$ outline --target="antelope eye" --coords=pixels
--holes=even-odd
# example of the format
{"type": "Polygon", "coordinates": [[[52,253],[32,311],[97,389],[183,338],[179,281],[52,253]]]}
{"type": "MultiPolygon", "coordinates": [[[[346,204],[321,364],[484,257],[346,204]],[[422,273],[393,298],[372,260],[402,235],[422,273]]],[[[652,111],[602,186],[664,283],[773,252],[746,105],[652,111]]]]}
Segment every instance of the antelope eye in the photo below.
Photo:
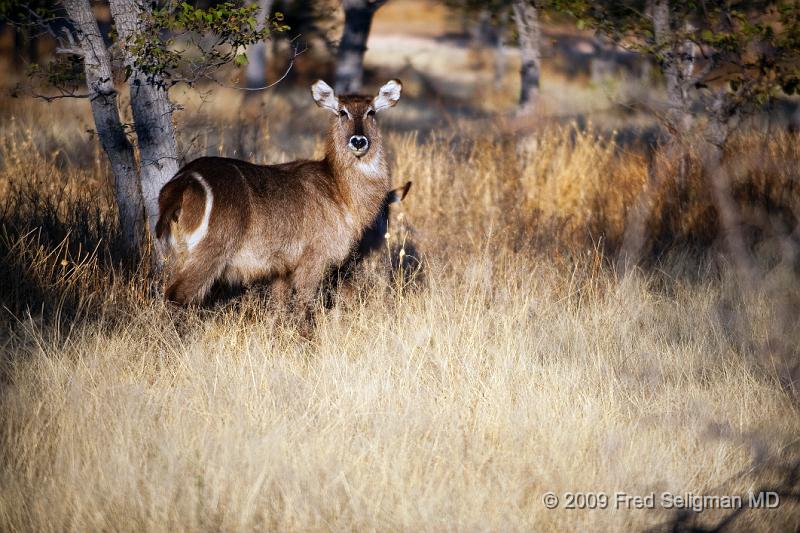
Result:
{"type": "Polygon", "coordinates": [[[341,117],[345,117],[349,115],[348,114],[347,111],[343,110],[340,110],[339,114],[341,117]]]}

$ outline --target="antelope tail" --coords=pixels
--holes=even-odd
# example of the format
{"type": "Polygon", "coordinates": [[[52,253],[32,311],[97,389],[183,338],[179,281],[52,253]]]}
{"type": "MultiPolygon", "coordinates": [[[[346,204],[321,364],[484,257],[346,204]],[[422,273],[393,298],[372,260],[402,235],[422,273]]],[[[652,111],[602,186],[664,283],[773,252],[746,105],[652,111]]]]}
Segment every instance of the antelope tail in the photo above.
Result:
{"type": "Polygon", "coordinates": [[[165,238],[169,236],[172,221],[176,221],[180,213],[184,191],[193,179],[185,174],[179,174],[167,183],[161,190],[159,196],[159,218],[156,225],[156,236],[158,239],[165,238]]]}

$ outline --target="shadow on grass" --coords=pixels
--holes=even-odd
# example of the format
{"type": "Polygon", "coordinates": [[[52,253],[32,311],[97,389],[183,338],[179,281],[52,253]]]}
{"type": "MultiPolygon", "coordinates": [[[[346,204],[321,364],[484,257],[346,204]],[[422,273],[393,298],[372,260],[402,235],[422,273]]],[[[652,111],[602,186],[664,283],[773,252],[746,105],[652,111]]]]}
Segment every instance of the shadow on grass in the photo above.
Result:
{"type": "Polygon", "coordinates": [[[144,296],[154,294],[157,280],[151,280],[148,257],[139,255],[131,256],[118,236],[115,210],[88,196],[79,196],[64,200],[29,190],[12,190],[0,202],[0,324],[12,336],[15,327],[27,321],[33,321],[43,327],[50,327],[56,324],[67,333],[74,324],[90,321],[101,315],[113,321],[116,313],[121,316],[144,296]]]}
{"type": "MultiPolygon", "coordinates": [[[[759,523],[754,513],[769,513],[788,506],[800,507],[800,461],[771,458],[759,461],[745,472],[751,474],[754,470],[775,479],[774,483],[762,485],[745,494],[729,495],[738,497],[739,502],[721,518],[715,521],[705,520],[703,510],[712,510],[712,505],[700,510],[682,509],[676,512],[672,518],[647,530],[648,533],[720,533],[730,531],[739,531],[751,529],[759,523]],[[776,507],[766,507],[775,503],[776,507]]],[[[741,477],[744,472],[734,476],[731,480],[741,477]]],[[[787,517],[792,514],[789,510],[787,517]]]]}

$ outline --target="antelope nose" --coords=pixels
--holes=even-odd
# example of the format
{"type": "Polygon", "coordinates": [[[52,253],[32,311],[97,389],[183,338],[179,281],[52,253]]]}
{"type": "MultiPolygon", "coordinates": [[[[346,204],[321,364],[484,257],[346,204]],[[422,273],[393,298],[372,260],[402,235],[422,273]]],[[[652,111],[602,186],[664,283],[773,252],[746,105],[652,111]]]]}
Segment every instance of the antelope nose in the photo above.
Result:
{"type": "Polygon", "coordinates": [[[352,148],[358,151],[365,150],[368,146],[369,143],[367,137],[359,135],[355,135],[350,138],[349,143],[352,148]]]}

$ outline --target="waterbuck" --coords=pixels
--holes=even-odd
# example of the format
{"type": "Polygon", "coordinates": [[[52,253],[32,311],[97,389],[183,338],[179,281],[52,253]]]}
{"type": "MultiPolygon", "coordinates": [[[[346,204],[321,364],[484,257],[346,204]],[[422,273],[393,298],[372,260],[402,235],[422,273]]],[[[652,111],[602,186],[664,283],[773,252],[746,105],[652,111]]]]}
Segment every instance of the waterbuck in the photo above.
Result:
{"type": "Polygon", "coordinates": [[[270,279],[273,297],[281,304],[288,305],[294,293],[294,309],[307,312],[327,270],[344,262],[365,230],[379,216],[389,188],[389,175],[375,113],[394,106],[400,98],[402,84],[396,79],[384,84],[375,97],[359,95],[336,96],[332,88],[320,79],[310,87],[314,101],[332,114],[327,134],[325,155],[322,160],[301,160],[275,165],[257,165],[231,158],[202,157],[186,165],[162,188],[159,198],[160,213],[155,235],[166,242],[174,259],[171,281],[164,295],[167,300],[184,305],[202,300],[216,280],[245,285],[259,279],[270,279]]]}

